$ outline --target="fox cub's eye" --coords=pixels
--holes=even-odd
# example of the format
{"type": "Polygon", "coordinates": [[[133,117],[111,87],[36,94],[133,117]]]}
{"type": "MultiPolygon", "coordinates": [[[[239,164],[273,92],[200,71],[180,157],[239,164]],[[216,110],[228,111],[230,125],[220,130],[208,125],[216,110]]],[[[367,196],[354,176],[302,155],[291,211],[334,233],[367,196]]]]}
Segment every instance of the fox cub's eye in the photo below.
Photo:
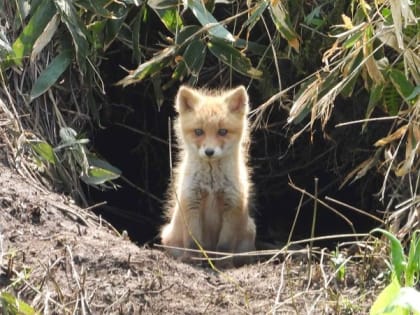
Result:
{"type": "Polygon", "coordinates": [[[228,130],[223,128],[222,128],[218,130],[218,135],[222,136],[226,136],[228,132],[228,130]]]}
{"type": "Polygon", "coordinates": [[[204,133],[203,129],[198,129],[200,128],[196,129],[195,128],[194,132],[196,136],[202,136],[204,133]]]}

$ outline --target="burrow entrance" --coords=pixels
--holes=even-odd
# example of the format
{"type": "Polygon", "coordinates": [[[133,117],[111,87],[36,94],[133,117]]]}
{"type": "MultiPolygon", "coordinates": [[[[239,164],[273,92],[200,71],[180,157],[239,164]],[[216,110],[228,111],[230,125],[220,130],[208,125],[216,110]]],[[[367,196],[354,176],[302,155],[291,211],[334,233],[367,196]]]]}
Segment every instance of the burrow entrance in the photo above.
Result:
{"type": "MultiPolygon", "coordinates": [[[[377,212],[381,207],[375,195],[382,184],[381,178],[372,172],[360,180],[339,189],[344,177],[363,160],[363,150],[369,157],[372,140],[360,136],[360,126],[335,128],[335,123],[361,118],[365,113],[349,100],[337,100],[336,109],[324,134],[316,125],[313,134],[305,133],[291,146],[289,138],[303,126],[286,126],[287,112],[275,103],[265,119],[265,127],[253,130],[251,156],[251,164],[254,171],[253,178],[256,190],[256,207],[255,216],[258,228],[257,237],[261,243],[278,245],[287,240],[302,194],[290,186],[288,181],[310,193],[314,193],[314,178],[318,178],[319,197],[324,200],[326,196],[379,216],[377,212]]],[[[152,84],[139,84],[125,88],[113,85],[126,74],[119,65],[132,69],[136,66],[121,62],[129,59],[119,54],[115,59],[104,63],[102,69],[103,78],[106,83],[108,100],[100,112],[101,124],[93,136],[93,150],[121,170],[124,178],[117,181],[120,189],[101,191],[90,188],[88,192],[92,203],[107,201],[106,205],[95,210],[120,230],[126,230],[130,238],[140,244],[158,242],[158,231],[163,222],[162,209],[170,174],[168,136],[169,122],[174,116],[172,103],[178,87],[174,85],[166,90],[163,103],[158,107],[152,84]]],[[[328,203],[349,220],[347,221],[329,209],[319,205],[315,235],[326,235],[368,231],[379,223],[365,216],[340,205],[328,203]]],[[[313,214],[313,200],[304,196],[293,239],[310,237],[313,214]]],[[[249,89],[252,109],[264,102],[257,90],[249,89]]],[[[234,84],[248,84],[239,77],[234,84]]],[[[171,152],[176,155],[176,148],[171,152]]],[[[335,246],[330,241],[327,245],[335,246]]]]}

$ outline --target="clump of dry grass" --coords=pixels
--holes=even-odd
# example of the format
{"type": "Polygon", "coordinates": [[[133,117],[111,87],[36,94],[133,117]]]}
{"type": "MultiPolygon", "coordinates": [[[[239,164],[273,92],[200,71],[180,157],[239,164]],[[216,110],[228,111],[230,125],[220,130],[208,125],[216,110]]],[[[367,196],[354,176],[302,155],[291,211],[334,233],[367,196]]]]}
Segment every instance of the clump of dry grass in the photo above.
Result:
{"type": "Polygon", "coordinates": [[[420,75],[420,68],[418,26],[418,5],[405,1],[387,1],[370,5],[363,1],[355,2],[350,15],[342,14],[342,24],[331,27],[331,38],[336,39],[322,56],[323,67],[288,89],[275,94],[254,113],[257,119],[256,124],[262,124],[263,113],[273,102],[289,93],[292,88],[299,87],[289,112],[288,123],[292,125],[304,122],[304,127],[290,138],[292,143],[306,131],[314,132],[316,121],[320,121],[324,130],[335,108],[337,96],[354,97],[363,90],[368,93],[369,99],[365,106],[365,118],[357,121],[346,121],[336,124],[335,128],[345,128],[350,125],[361,125],[361,136],[368,136],[368,125],[372,129],[375,123],[388,122],[391,126],[387,136],[378,139],[372,144],[375,149],[367,160],[363,161],[348,173],[341,186],[357,181],[375,168],[383,177],[383,184],[379,192],[380,200],[386,203],[384,216],[391,225],[402,237],[418,226],[419,213],[420,175],[419,171],[420,133],[420,99],[419,95],[420,75]],[[374,112],[381,112],[382,116],[372,116],[374,112]],[[309,121],[305,120],[309,115],[309,121]]]}

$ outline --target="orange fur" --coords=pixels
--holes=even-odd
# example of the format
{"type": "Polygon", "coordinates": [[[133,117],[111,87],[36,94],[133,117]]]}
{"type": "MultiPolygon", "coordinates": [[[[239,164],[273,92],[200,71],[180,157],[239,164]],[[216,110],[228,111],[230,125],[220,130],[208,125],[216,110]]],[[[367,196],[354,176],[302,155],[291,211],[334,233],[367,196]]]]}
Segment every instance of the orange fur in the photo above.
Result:
{"type": "MultiPolygon", "coordinates": [[[[239,252],[251,251],[255,249],[255,224],[249,213],[251,189],[247,164],[248,120],[248,94],[243,86],[228,91],[216,92],[197,90],[182,85],[176,97],[175,107],[179,115],[175,123],[177,138],[181,149],[179,161],[175,167],[173,187],[169,194],[167,209],[170,222],[162,228],[161,238],[164,245],[186,248],[197,248],[196,241],[205,249],[210,251],[239,252]]],[[[190,254],[181,250],[167,249],[173,256],[188,259],[190,254]]]]}

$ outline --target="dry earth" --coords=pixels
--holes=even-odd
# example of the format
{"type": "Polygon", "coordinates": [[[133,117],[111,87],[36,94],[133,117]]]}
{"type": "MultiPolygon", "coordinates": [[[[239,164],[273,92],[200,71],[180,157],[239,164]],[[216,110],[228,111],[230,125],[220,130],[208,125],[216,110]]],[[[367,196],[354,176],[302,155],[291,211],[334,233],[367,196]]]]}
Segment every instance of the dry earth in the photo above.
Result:
{"type": "Polygon", "coordinates": [[[87,210],[78,208],[65,196],[50,192],[25,179],[0,162],[0,292],[8,292],[28,303],[42,314],[267,314],[366,314],[374,298],[383,284],[379,279],[380,272],[370,260],[358,258],[364,253],[343,253],[347,261],[343,279],[339,279],[327,251],[321,251],[313,261],[309,273],[308,261],[293,254],[239,268],[217,272],[208,267],[190,265],[175,261],[158,249],[151,249],[138,246],[125,237],[120,236],[106,223],[87,210]]]}

